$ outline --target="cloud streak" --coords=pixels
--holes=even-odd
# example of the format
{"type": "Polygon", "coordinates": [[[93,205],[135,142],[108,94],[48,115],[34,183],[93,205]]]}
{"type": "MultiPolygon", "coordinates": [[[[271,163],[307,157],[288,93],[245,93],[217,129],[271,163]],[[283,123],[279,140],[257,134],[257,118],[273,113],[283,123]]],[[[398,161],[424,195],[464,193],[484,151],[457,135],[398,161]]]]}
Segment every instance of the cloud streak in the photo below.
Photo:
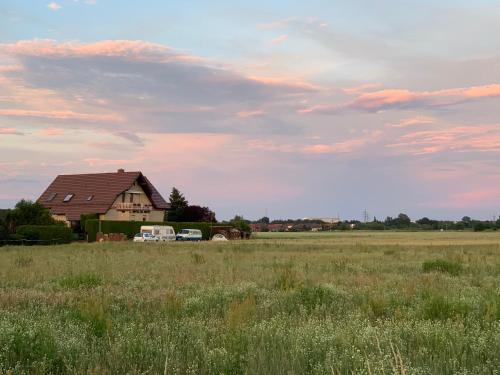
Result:
{"type": "Polygon", "coordinates": [[[385,110],[396,109],[428,108],[449,106],[478,100],[488,98],[495,98],[500,97],[500,84],[492,84],[488,85],[478,86],[431,91],[413,91],[405,89],[390,89],[360,93],[357,98],[350,102],[341,104],[325,105],[317,105],[298,111],[304,114],[314,113],[323,114],[335,114],[345,111],[354,111],[377,112],[385,110]]]}
{"type": "Polygon", "coordinates": [[[21,132],[14,128],[0,128],[0,135],[23,135],[25,134],[21,132]]]}
{"type": "Polygon", "coordinates": [[[412,132],[404,135],[395,143],[389,144],[388,147],[396,149],[416,155],[421,155],[441,153],[447,151],[456,152],[475,151],[500,153],[500,125],[479,125],[477,126],[463,126],[446,129],[440,129],[412,132]]]}

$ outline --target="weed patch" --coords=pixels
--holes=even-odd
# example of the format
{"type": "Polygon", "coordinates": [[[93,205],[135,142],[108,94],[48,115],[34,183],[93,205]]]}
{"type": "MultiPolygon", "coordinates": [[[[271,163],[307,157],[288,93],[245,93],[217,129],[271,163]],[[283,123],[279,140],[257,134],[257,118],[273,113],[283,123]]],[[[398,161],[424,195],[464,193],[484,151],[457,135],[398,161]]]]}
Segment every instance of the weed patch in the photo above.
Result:
{"type": "Polygon", "coordinates": [[[102,284],[102,279],[99,275],[92,273],[80,273],[82,274],[70,275],[66,276],[60,279],[58,283],[61,288],[68,289],[90,289],[98,287],[102,284]]]}
{"type": "Polygon", "coordinates": [[[462,272],[463,268],[460,263],[439,259],[435,260],[425,261],[422,265],[422,271],[425,273],[432,272],[436,272],[447,273],[453,276],[458,276],[462,272]]]}

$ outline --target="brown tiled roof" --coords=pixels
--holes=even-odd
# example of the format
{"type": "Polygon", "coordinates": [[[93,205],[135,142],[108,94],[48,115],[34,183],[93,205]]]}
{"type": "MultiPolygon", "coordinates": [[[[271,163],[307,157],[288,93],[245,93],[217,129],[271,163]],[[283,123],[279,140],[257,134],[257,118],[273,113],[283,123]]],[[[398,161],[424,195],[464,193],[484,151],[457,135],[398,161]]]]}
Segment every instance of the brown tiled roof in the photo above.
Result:
{"type": "Polygon", "coordinates": [[[151,201],[154,208],[159,209],[168,209],[169,205],[145,176],[140,172],[129,172],[119,171],[114,173],[79,174],[71,175],[59,175],[55,179],[38,199],[38,202],[50,209],[53,214],[57,214],[66,215],[67,220],[80,220],[80,215],[91,213],[103,214],[108,211],[117,197],[122,193],[130,188],[136,180],[143,189],[148,197],[151,201]],[[69,202],[62,202],[67,194],[75,194],[69,202]],[[49,197],[53,196],[56,193],[54,200],[48,201],[49,197]],[[87,200],[90,195],[94,197],[89,201],[87,200]]]}

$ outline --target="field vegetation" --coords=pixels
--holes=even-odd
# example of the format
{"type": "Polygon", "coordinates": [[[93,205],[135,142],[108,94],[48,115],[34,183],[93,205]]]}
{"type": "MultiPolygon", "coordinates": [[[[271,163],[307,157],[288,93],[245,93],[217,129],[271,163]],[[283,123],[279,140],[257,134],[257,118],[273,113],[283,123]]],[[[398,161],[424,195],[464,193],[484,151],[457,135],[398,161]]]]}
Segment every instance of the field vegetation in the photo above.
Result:
{"type": "Polygon", "coordinates": [[[498,374],[500,367],[500,233],[496,232],[344,232],[330,233],[265,233],[250,241],[186,243],[77,243],[56,246],[0,247],[0,373],[29,374],[396,374],[498,374]]]}

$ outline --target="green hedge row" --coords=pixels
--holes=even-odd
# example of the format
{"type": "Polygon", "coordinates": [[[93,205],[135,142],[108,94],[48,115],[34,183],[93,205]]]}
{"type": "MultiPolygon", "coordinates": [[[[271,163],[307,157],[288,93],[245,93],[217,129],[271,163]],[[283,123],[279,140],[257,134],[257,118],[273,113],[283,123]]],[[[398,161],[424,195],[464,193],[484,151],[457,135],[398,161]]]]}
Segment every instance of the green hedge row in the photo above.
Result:
{"type": "MultiPolygon", "coordinates": [[[[140,227],[144,225],[155,225],[172,226],[177,234],[182,229],[200,229],[204,240],[210,239],[211,235],[211,224],[204,222],[153,222],[131,221],[100,221],[101,225],[100,229],[102,233],[106,234],[115,233],[124,233],[130,240],[135,234],[140,232],[140,227]]],[[[84,229],[88,236],[88,241],[92,242],[96,240],[96,236],[99,231],[99,220],[93,219],[85,220],[84,229]]]]}
{"type": "Polygon", "coordinates": [[[16,231],[16,235],[24,240],[33,241],[34,244],[44,244],[48,245],[56,243],[70,243],[73,239],[73,234],[71,229],[64,225],[59,225],[23,225],[18,227],[16,231]]]}

